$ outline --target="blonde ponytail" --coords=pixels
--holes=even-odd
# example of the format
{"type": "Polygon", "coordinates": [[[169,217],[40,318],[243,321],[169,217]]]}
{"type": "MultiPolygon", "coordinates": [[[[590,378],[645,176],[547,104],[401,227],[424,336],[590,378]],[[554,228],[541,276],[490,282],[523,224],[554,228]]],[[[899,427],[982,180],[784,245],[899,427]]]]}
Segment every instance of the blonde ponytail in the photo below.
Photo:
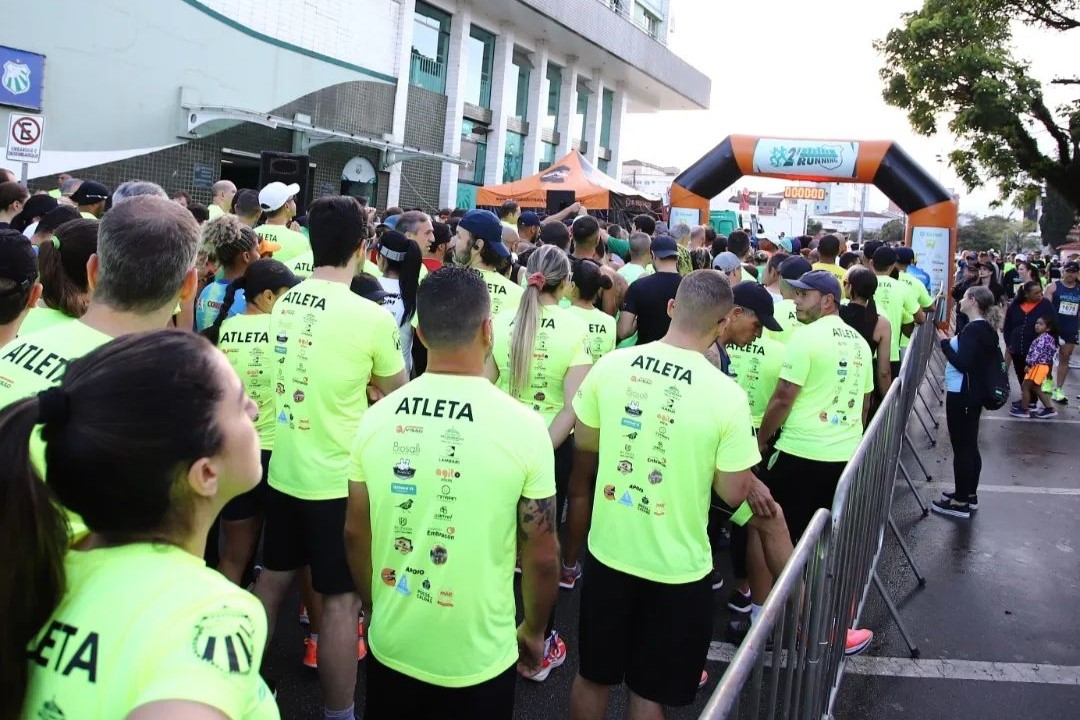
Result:
{"type": "Polygon", "coordinates": [[[550,293],[557,289],[570,275],[571,270],[570,261],[563,251],[554,245],[544,245],[533,252],[528,259],[527,268],[528,283],[520,302],[515,318],[511,338],[509,364],[510,375],[508,384],[510,395],[519,397],[529,386],[532,360],[537,331],[542,312],[540,301],[541,293],[550,293]]]}

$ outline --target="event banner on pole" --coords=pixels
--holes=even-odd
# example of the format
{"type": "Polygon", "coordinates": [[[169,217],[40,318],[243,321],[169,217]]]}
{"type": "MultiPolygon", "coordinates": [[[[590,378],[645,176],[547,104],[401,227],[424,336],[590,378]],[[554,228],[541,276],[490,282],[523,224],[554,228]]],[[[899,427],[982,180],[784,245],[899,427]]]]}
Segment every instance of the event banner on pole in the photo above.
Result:
{"type": "Polygon", "coordinates": [[[950,255],[950,236],[948,228],[932,227],[912,227],[911,246],[915,254],[918,266],[931,277],[931,292],[935,295],[947,289],[952,265],[950,255]]]}

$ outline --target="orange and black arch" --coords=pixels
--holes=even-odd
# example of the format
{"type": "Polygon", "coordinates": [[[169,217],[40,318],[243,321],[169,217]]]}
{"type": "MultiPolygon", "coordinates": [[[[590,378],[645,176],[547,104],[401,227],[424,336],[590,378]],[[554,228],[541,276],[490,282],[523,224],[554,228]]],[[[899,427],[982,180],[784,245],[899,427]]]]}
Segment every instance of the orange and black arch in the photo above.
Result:
{"type": "Polygon", "coordinates": [[[932,276],[934,292],[948,291],[952,276],[952,260],[955,250],[958,205],[953,196],[893,141],[817,140],[731,135],[677,177],[671,188],[671,207],[698,211],[701,223],[708,223],[710,199],[727,189],[743,176],[762,176],[800,181],[862,183],[873,184],[907,215],[907,244],[913,246],[919,258],[919,266],[932,276]]]}

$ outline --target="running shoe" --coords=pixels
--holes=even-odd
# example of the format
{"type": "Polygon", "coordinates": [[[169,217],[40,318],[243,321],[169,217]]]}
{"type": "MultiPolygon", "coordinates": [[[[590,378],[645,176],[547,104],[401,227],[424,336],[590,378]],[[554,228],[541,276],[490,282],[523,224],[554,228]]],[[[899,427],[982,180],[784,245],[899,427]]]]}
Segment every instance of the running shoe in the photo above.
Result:
{"type": "Polygon", "coordinates": [[[1057,417],[1058,413],[1052,408],[1046,408],[1044,407],[1035,412],[1030,413],[1032,418],[1041,419],[1047,419],[1057,417]]]}
{"type": "Polygon", "coordinates": [[[538,682],[542,682],[547,679],[552,670],[559,667],[565,662],[567,654],[566,646],[563,640],[559,637],[557,632],[553,632],[547,644],[547,653],[536,673],[530,676],[525,676],[526,679],[538,682]]]}
{"type": "Polygon", "coordinates": [[[1013,406],[1009,412],[1009,416],[1023,418],[1034,417],[1034,411],[1029,411],[1017,406],[1013,406]]]}
{"type": "MultiPolygon", "coordinates": [[[[749,618],[728,622],[725,632],[725,641],[735,645],[740,645],[748,634],[752,626],[749,618]]],[[[770,652],[773,648],[772,634],[770,633],[766,641],[766,650],[770,652]]]]}
{"type": "MultiPolygon", "coordinates": [[[[1021,410],[1021,401],[1014,401],[1011,405],[1011,409],[1021,410]]],[[[1038,404],[1037,400],[1032,400],[1029,404],[1029,409],[1036,409],[1038,404]]]]}
{"type": "Polygon", "coordinates": [[[559,584],[560,588],[571,590],[575,588],[576,582],[582,577],[582,569],[580,563],[576,563],[574,566],[569,568],[564,565],[562,566],[560,580],[559,584]]]}
{"type": "Polygon", "coordinates": [[[727,602],[727,606],[731,611],[742,614],[748,614],[751,610],[751,597],[749,593],[744,594],[736,586],[732,591],[727,602]]]}
{"type": "Polygon", "coordinates": [[[710,580],[711,588],[715,591],[722,589],[724,582],[722,574],[714,568],[710,574],[710,580]]]}
{"type": "Polygon", "coordinates": [[[310,620],[308,611],[305,605],[301,604],[299,612],[299,621],[300,625],[305,626],[310,626],[310,620]]]}
{"type": "Polygon", "coordinates": [[[846,635],[844,655],[848,657],[858,655],[865,651],[873,639],[874,636],[872,631],[864,629],[848,629],[846,635]]]}
{"type": "Polygon", "coordinates": [[[362,612],[358,621],[357,631],[358,651],[357,662],[364,660],[367,654],[367,649],[364,630],[364,615],[362,612]]]}
{"type": "Polygon", "coordinates": [[[1041,386],[1042,392],[1050,393],[1054,388],[1054,384],[1053,379],[1048,376],[1043,382],[1041,386]]]}
{"type": "Polygon", "coordinates": [[[700,677],[698,685],[699,690],[704,687],[708,683],[709,677],[707,671],[703,670],[700,677]]]}
{"type": "MultiPolygon", "coordinates": [[[[977,494],[969,496],[968,501],[968,505],[971,510],[978,510],[978,501],[977,494]]],[[[942,500],[949,501],[953,500],[955,497],[955,493],[947,492],[942,492],[942,500]]]]}
{"type": "Polygon", "coordinates": [[[1069,402],[1067,397],[1061,388],[1055,388],[1051,393],[1051,399],[1055,402],[1066,404],[1069,402]]]}
{"type": "Polygon", "coordinates": [[[304,666],[313,669],[317,669],[317,640],[307,636],[304,640],[305,648],[305,653],[302,661],[304,666]]]}
{"type": "Polygon", "coordinates": [[[970,518],[971,514],[971,509],[969,503],[961,503],[954,500],[934,500],[931,505],[931,510],[939,514],[960,518],[970,518]]]}

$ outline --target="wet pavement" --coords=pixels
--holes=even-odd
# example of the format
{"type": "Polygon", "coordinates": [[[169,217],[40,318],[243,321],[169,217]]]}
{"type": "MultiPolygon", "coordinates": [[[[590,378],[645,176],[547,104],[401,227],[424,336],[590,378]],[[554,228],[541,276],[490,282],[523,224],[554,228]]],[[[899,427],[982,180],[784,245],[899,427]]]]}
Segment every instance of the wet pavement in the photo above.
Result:
{"type": "MultiPolygon", "coordinates": [[[[984,467],[979,495],[980,508],[970,521],[923,515],[903,480],[896,487],[893,515],[928,584],[920,589],[890,532],[886,536],[879,572],[921,652],[920,661],[910,661],[907,647],[873,588],[861,619],[876,635],[865,662],[846,673],[834,711],[835,718],[987,720],[1080,719],[1080,455],[1080,401],[1072,399],[1055,420],[1033,421],[1009,418],[1007,408],[987,414],[980,427],[984,467]]],[[[266,665],[266,674],[277,686],[283,719],[321,719],[321,697],[316,672],[302,667],[303,636],[294,610],[300,602],[294,593],[284,607],[266,665]]],[[[541,685],[518,679],[515,713],[516,720],[567,718],[570,687],[577,664],[576,633],[579,591],[560,591],[556,623],[569,649],[567,661],[541,685]]],[[[952,487],[951,455],[942,410],[934,405],[942,427],[936,431],[937,447],[930,447],[925,433],[914,419],[909,428],[914,447],[934,478],[928,484],[906,449],[904,458],[925,504],[952,487]]],[[[676,720],[696,719],[726,665],[709,661],[710,681],[693,706],[671,711],[667,716],[676,720]]],[[[716,594],[715,639],[722,640],[724,624],[733,616],[724,607],[731,581],[727,557],[717,560],[727,577],[727,586],[716,594]]],[[[614,692],[607,718],[624,718],[625,691],[614,692]]],[[[357,696],[358,717],[364,691],[363,663],[359,665],[357,696]]],[[[1080,375],[1073,374],[1069,398],[1080,390],[1080,375]]]]}

